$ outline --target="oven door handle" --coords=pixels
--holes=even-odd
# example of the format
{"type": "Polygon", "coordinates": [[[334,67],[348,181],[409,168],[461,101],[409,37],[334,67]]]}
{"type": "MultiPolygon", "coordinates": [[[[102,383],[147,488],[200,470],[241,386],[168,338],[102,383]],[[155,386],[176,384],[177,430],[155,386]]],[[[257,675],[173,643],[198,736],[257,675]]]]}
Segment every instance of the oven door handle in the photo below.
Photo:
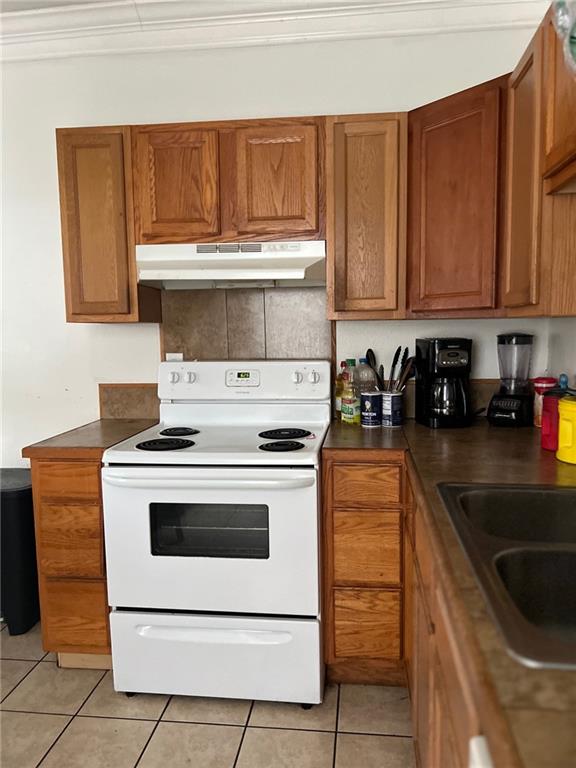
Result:
{"type": "Polygon", "coordinates": [[[135,629],[137,634],[144,639],[183,642],[189,642],[199,644],[240,645],[280,645],[289,643],[292,639],[292,632],[277,630],[256,630],[224,628],[169,626],[137,625],[135,629]]]}
{"type": "Polygon", "coordinates": [[[107,475],[103,477],[103,482],[109,485],[120,487],[133,488],[166,489],[219,490],[280,490],[305,488],[312,487],[316,482],[315,477],[299,477],[280,479],[204,479],[158,477],[154,478],[140,478],[117,475],[107,475]]]}

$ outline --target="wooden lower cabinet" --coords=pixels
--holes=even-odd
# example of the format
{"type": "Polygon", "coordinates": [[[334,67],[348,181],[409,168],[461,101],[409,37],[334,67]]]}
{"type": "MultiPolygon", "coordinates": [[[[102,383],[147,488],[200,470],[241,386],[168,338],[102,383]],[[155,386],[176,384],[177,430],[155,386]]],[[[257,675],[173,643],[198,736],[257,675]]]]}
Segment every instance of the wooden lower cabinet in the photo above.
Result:
{"type": "Polygon", "coordinates": [[[451,611],[442,576],[442,562],[437,559],[432,548],[432,541],[421,508],[415,511],[415,544],[413,549],[410,537],[405,537],[404,582],[405,600],[404,626],[405,652],[412,706],[412,714],[416,752],[419,768],[465,768],[468,764],[469,740],[482,732],[474,694],[474,684],[466,662],[465,640],[451,611]]]}
{"type": "Polygon", "coordinates": [[[324,646],[329,679],[340,682],[404,684],[405,676],[402,658],[403,600],[402,576],[403,482],[403,452],[326,449],[323,456],[324,512],[324,646]]]}
{"type": "Polygon", "coordinates": [[[79,654],[110,654],[110,649],[107,594],[105,576],[100,468],[100,461],[32,459],[32,477],[43,646],[46,651],[79,654]]]}

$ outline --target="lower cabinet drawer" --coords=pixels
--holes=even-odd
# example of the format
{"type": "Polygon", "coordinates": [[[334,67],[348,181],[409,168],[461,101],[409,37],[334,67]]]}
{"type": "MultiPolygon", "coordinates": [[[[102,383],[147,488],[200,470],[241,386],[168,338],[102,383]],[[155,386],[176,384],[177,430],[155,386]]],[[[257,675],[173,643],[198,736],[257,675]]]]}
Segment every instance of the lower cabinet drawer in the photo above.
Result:
{"type": "Polygon", "coordinates": [[[379,586],[400,584],[400,542],[401,538],[400,513],[392,512],[345,510],[333,510],[334,559],[334,584],[345,586],[379,586]]]}
{"type": "Polygon", "coordinates": [[[101,493],[100,486],[100,462],[35,461],[33,468],[33,482],[35,486],[35,490],[40,498],[77,499],[82,500],[87,499],[99,501],[101,493]]]}
{"type": "Polygon", "coordinates": [[[334,650],[336,658],[376,658],[399,659],[401,650],[400,634],[401,610],[401,594],[399,590],[361,589],[333,589],[334,630],[334,650]]]}
{"type": "Polygon", "coordinates": [[[43,579],[41,587],[41,614],[44,645],[47,650],[58,651],[107,653],[110,647],[108,624],[108,607],[105,581],[55,580],[43,579]]]}
{"type": "Polygon", "coordinates": [[[40,568],[42,575],[52,577],[100,578],[104,576],[101,519],[100,505],[41,504],[37,517],[36,534],[40,568]]]}

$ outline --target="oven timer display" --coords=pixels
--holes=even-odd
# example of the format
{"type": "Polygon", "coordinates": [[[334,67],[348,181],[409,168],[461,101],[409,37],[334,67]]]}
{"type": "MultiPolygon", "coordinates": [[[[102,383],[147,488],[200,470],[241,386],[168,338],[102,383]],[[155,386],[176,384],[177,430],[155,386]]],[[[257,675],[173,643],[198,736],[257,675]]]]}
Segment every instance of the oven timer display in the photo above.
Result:
{"type": "Polygon", "coordinates": [[[248,370],[230,369],[226,371],[226,386],[231,387],[256,387],[260,386],[260,372],[257,370],[248,370]]]}

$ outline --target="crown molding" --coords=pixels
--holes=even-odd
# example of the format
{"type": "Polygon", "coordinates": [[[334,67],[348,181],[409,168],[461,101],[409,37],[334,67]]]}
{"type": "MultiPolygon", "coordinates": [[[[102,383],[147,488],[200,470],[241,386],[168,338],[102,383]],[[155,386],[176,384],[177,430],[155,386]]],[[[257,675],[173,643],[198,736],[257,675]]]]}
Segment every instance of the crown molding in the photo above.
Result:
{"type": "Polygon", "coordinates": [[[511,29],[535,29],[549,6],[548,0],[391,0],[376,2],[360,2],[337,0],[282,0],[238,0],[231,14],[229,0],[122,0],[111,0],[107,2],[0,14],[2,61],[7,62],[102,55],[254,46],[454,33],[511,29]]]}

